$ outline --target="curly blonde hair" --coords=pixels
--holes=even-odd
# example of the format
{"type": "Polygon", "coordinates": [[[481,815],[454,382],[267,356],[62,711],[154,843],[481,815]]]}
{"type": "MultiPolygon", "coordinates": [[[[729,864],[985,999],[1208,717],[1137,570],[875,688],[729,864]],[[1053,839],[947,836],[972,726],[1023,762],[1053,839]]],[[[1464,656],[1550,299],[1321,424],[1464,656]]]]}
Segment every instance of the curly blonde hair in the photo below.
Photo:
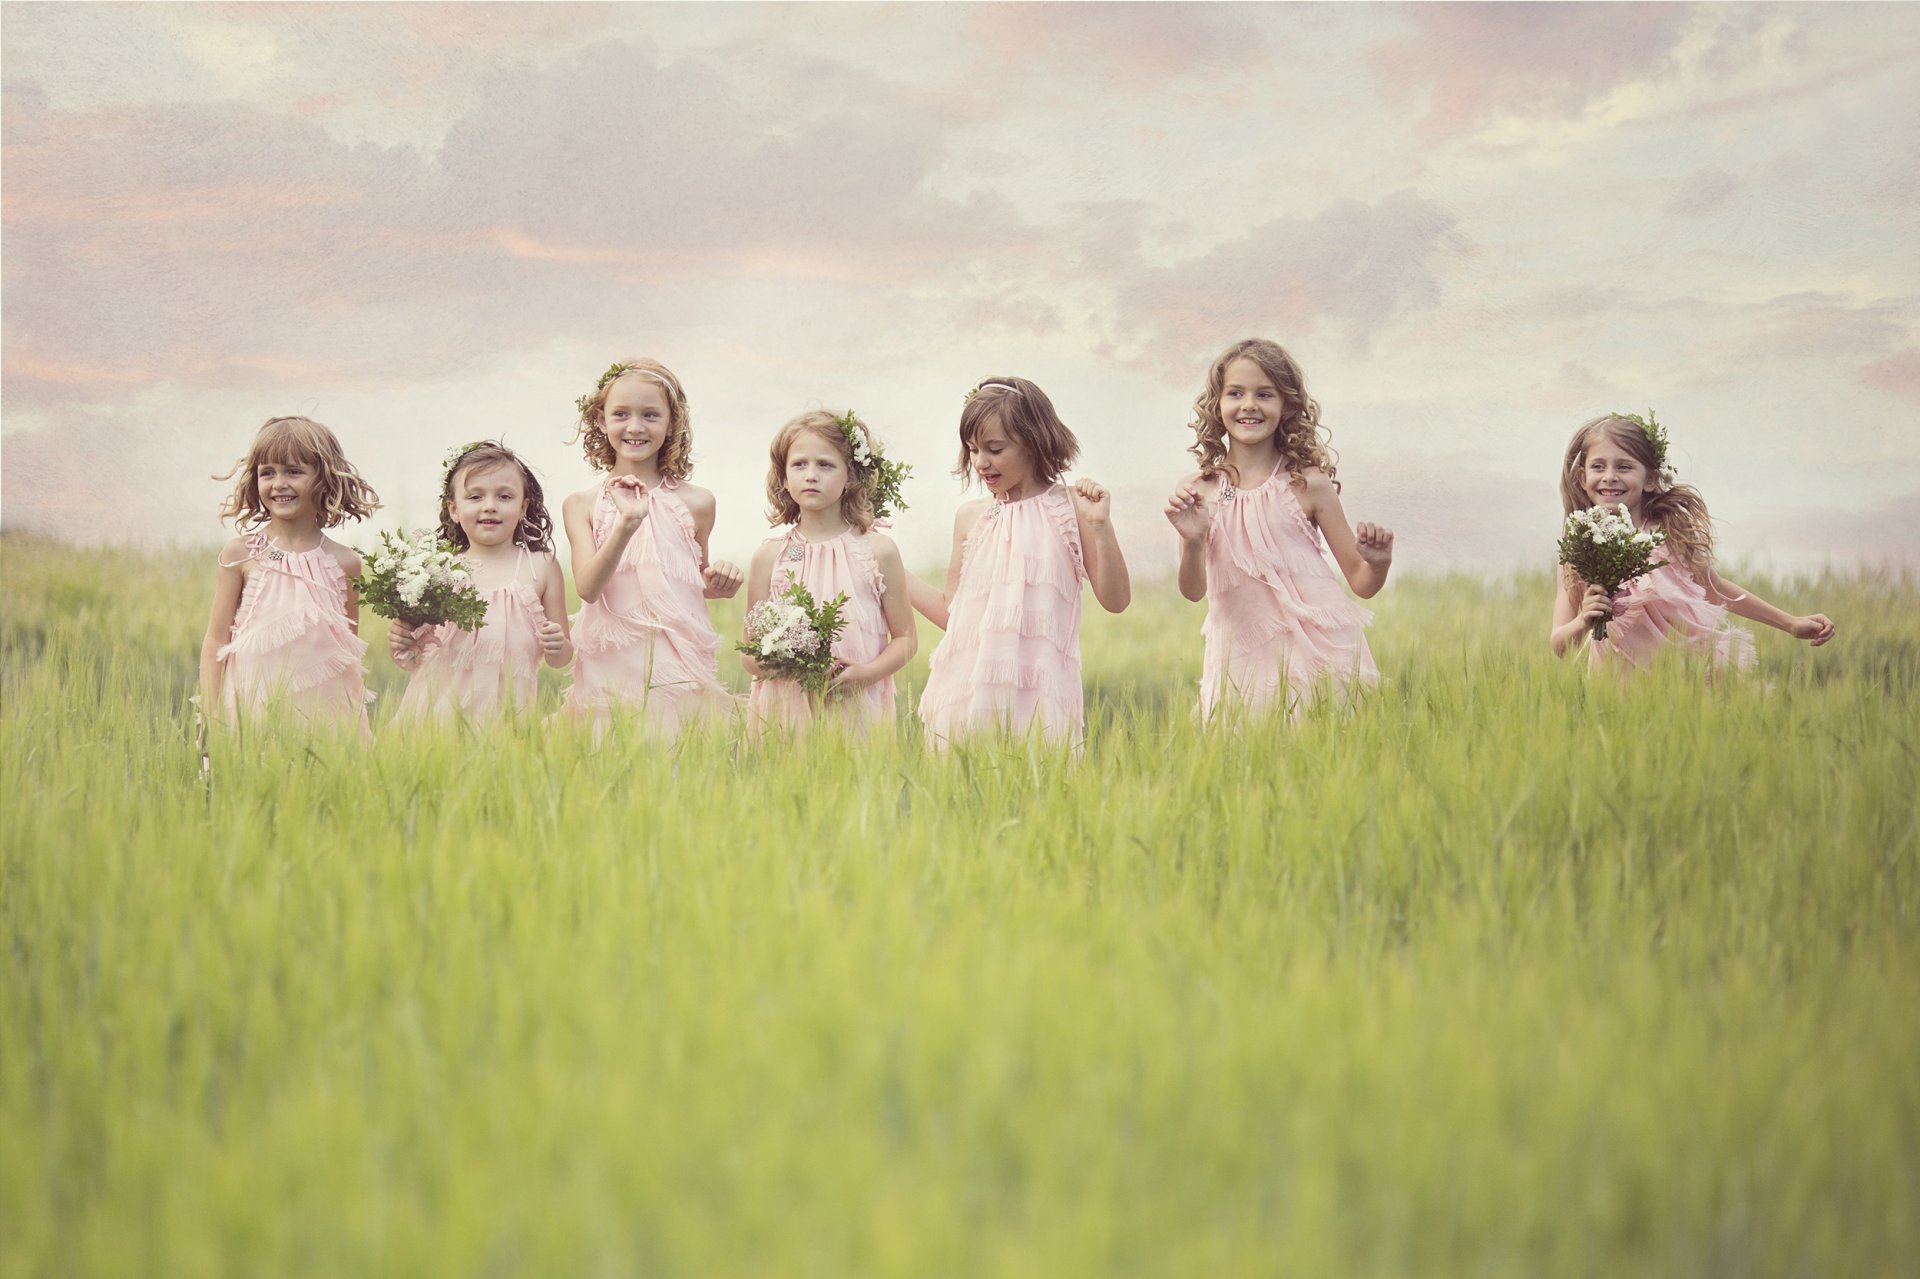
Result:
{"type": "Polygon", "coordinates": [[[593,392],[580,401],[582,407],[574,440],[581,443],[586,460],[596,470],[611,471],[615,462],[615,452],[604,430],[605,404],[613,386],[624,377],[635,376],[659,385],[665,392],[669,411],[668,435],[658,454],[658,467],[663,480],[682,481],[690,477],[692,470],[690,416],[686,396],[678,378],[659,361],[643,357],[621,362],[609,369],[593,392]]]}
{"type": "Polygon", "coordinates": [[[326,427],[303,416],[272,417],[261,427],[247,453],[226,473],[210,477],[221,482],[240,476],[234,490],[221,506],[221,519],[233,518],[241,532],[268,522],[271,518],[259,493],[257,470],[262,464],[298,464],[314,469],[318,476],[317,514],[321,528],[332,528],[348,520],[364,519],[382,505],[376,494],[346,458],[337,437],[326,427]]]}
{"type": "Polygon", "coordinates": [[[477,470],[484,472],[507,466],[516,467],[522,480],[525,512],[514,532],[513,541],[534,554],[553,550],[553,522],[545,504],[542,487],[530,467],[501,442],[489,440],[469,445],[459,454],[458,459],[445,473],[441,492],[440,537],[464,550],[470,546],[468,536],[453,515],[455,489],[461,474],[477,470]]]}
{"type": "Polygon", "coordinates": [[[1653,485],[1640,503],[1644,522],[1657,526],[1665,533],[1667,558],[1690,574],[1705,590],[1724,597],[1712,568],[1712,535],[1709,515],[1703,497],[1693,486],[1676,483],[1659,489],[1660,459],[1643,425],[1633,419],[1610,414],[1589,420],[1577,430],[1566,451],[1559,483],[1566,515],[1593,506],[1581,480],[1588,450],[1603,437],[1620,447],[1644,467],[1653,485]]]}
{"type": "Polygon", "coordinates": [[[963,487],[971,482],[970,454],[974,441],[990,419],[997,419],[1008,436],[1032,456],[1037,484],[1044,488],[1053,485],[1078,456],[1079,446],[1074,433],[1064,424],[1045,392],[1028,379],[1010,376],[995,376],[978,383],[965,400],[959,424],[960,453],[953,475],[963,479],[963,487]]]}
{"type": "MultiPolygon", "coordinates": [[[[770,465],[766,485],[769,525],[797,524],[800,510],[785,486],[785,470],[793,442],[804,433],[811,432],[828,442],[846,466],[847,480],[840,501],[841,517],[859,532],[868,532],[876,518],[869,484],[859,476],[851,446],[840,425],[841,419],[822,410],[813,410],[795,417],[782,426],[769,447],[770,465]]],[[[878,446],[871,431],[861,419],[849,413],[856,427],[865,435],[869,452],[878,452],[878,446]]]]}
{"type": "Polygon", "coordinates": [[[1189,424],[1197,439],[1189,448],[1204,476],[1226,471],[1237,485],[1240,479],[1236,468],[1226,461],[1228,433],[1219,408],[1228,366],[1242,357],[1254,361],[1282,395],[1283,407],[1275,442],[1283,466],[1295,482],[1302,482],[1304,469],[1316,466],[1334,481],[1337,455],[1320,420],[1320,405],[1307,393],[1303,372],[1290,354],[1275,342],[1251,337],[1231,345],[1211,363],[1204,389],[1194,404],[1195,420],[1189,424]]]}

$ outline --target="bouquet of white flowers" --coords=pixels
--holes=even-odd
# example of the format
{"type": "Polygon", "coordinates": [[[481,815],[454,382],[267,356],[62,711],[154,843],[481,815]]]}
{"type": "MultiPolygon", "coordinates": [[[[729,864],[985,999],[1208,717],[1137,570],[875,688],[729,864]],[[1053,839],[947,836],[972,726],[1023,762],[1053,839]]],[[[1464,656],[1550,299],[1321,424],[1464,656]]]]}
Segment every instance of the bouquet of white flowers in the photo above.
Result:
{"type": "Polygon", "coordinates": [[[823,695],[839,666],[832,654],[832,646],[846,622],[840,611],[848,599],[843,592],[830,602],[820,606],[803,583],[795,581],[779,599],[770,598],[751,609],[745,619],[747,642],[736,645],[739,650],[753,657],[760,666],[778,676],[796,679],[809,694],[823,695]]]}
{"type": "MultiPolygon", "coordinates": [[[[1558,546],[1559,562],[1572,568],[1583,581],[1605,588],[1610,596],[1628,581],[1667,564],[1666,560],[1653,561],[1653,557],[1666,538],[1660,530],[1636,528],[1625,504],[1618,505],[1618,513],[1599,505],[1568,515],[1558,546]]],[[[1601,616],[1590,625],[1593,640],[1605,639],[1607,619],[1601,616]]]]}
{"type": "Polygon", "coordinates": [[[410,538],[397,531],[381,532],[378,547],[364,554],[365,566],[357,587],[361,601],[373,612],[413,627],[451,623],[471,632],[480,628],[488,608],[452,544],[438,539],[436,530],[427,529],[410,538]]]}

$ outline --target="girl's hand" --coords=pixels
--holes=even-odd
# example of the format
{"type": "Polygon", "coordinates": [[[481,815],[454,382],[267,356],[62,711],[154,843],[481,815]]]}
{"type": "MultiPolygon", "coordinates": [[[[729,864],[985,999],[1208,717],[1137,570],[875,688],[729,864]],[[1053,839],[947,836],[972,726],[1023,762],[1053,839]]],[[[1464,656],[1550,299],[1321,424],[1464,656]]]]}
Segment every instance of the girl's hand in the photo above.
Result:
{"type": "Polygon", "coordinates": [[[550,620],[543,620],[538,624],[537,631],[539,643],[544,655],[549,658],[558,657],[564,652],[566,645],[566,637],[563,628],[557,623],[550,620]]]}
{"type": "Polygon", "coordinates": [[[743,580],[743,572],[738,567],[726,562],[714,561],[703,571],[704,584],[704,597],[710,599],[728,599],[738,592],[743,580]]]}
{"type": "Polygon", "coordinates": [[[1183,541],[1196,544],[1205,544],[1211,525],[1211,511],[1196,489],[1183,487],[1174,492],[1164,509],[1164,513],[1183,541]]]}
{"type": "Polygon", "coordinates": [[[1815,647],[1821,646],[1833,638],[1835,631],[1834,623],[1822,613],[1793,618],[1788,630],[1795,638],[1808,641],[1815,647]]]}
{"type": "Polygon", "coordinates": [[[650,511],[650,495],[645,483],[632,476],[618,476],[613,478],[609,488],[609,494],[617,514],[629,531],[637,530],[650,511]]]}
{"type": "Polygon", "coordinates": [[[411,629],[402,620],[394,619],[390,624],[388,636],[390,655],[397,665],[407,666],[415,663],[428,647],[435,634],[435,628],[427,624],[411,629]]]}
{"type": "Polygon", "coordinates": [[[828,699],[846,697],[861,690],[875,682],[875,677],[867,664],[841,665],[830,681],[826,695],[828,699]]]}
{"type": "Polygon", "coordinates": [[[1394,534],[1391,529],[1384,526],[1361,521],[1355,530],[1356,546],[1361,559],[1368,564],[1384,569],[1392,563],[1394,534]]]}
{"type": "Polygon", "coordinates": [[[1615,610],[1615,603],[1604,587],[1597,585],[1589,585],[1581,601],[1578,616],[1589,627],[1600,620],[1611,618],[1615,610]]]}
{"type": "Polygon", "coordinates": [[[1092,480],[1083,478],[1075,482],[1072,490],[1075,497],[1078,513],[1084,522],[1094,525],[1106,525],[1110,519],[1110,496],[1107,490],[1092,480]]]}

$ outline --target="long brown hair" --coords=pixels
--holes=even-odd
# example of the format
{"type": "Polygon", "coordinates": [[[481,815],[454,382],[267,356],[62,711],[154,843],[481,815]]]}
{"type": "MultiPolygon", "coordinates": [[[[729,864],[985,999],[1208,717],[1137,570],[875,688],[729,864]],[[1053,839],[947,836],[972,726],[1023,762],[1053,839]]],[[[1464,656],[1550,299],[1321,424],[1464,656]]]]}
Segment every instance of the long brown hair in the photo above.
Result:
{"type": "MultiPolygon", "coordinates": [[[[1666,558],[1690,574],[1705,590],[1724,597],[1712,568],[1712,536],[1710,518],[1702,495],[1690,485],[1674,483],[1662,490],[1650,486],[1641,503],[1642,519],[1664,532],[1666,558]]],[[[1608,413],[1582,424],[1570,442],[1561,469],[1560,488],[1566,515],[1593,506],[1581,480],[1588,450],[1603,438],[1619,446],[1645,468],[1651,485],[1660,485],[1660,459],[1640,422],[1608,413]]]]}
{"type": "Polygon", "coordinates": [[[970,448],[989,418],[997,418],[1008,435],[1034,458],[1037,482],[1043,487],[1052,485],[1079,454],[1078,440],[1060,417],[1045,392],[1028,379],[998,375],[981,381],[963,404],[959,427],[960,451],[954,474],[963,479],[963,486],[971,481],[970,448]]]}
{"type": "MultiPolygon", "coordinates": [[[[770,446],[770,466],[767,479],[768,517],[770,525],[796,524],[801,511],[785,486],[785,469],[793,443],[802,433],[811,432],[830,442],[846,468],[847,479],[840,502],[841,517],[859,532],[867,532],[876,518],[869,486],[858,473],[850,443],[840,427],[840,419],[822,410],[813,410],[795,417],[782,426],[770,446]]],[[[865,433],[870,451],[874,446],[872,433],[858,417],[852,417],[855,427],[865,433]]]]}
{"type": "Polygon", "coordinates": [[[581,399],[582,407],[574,440],[581,442],[586,460],[597,470],[611,471],[615,462],[615,452],[604,430],[604,410],[612,386],[625,376],[637,376],[657,384],[665,391],[669,412],[668,435],[659,452],[657,464],[663,480],[682,481],[690,477],[692,470],[690,415],[685,392],[676,376],[658,361],[643,356],[615,365],[621,372],[604,378],[591,394],[581,399]]]}
{"type": "Polygon", "coordinates": [[[469,547],[468,537],[453,516],[454,493],[460,473],[476,470],[483,471],[509,465],[518,469],[523,483],[525,511],[514,531],[513,540],[531,552],[545,552],[553,549],[553,524],[544,502],[543,490],[530,467],[502,443],[490,440],[466,446],[445,473],[441,495],[440,536],[463,550],[469,547]]]}
{"type": "MultiPolygon", "coordinates": [[[[1336,474],[1335,454],[1320,419],[1320,405],[1307,393],[1303,372],[1290,354],[1276,342],[1252,337],[1233,344],[1212,362],[1203,391],[1194,404],[1195,420],[1189,424],[1197,439],[1190,449],[1203,475],[1238,470],[1226,462],[1228,433],[1219,409],[1227,366],[1243,357],[1256,363],[1282,395],[1283,409],[1274,440],[1283,466],[1296,483],[1302,481],[1305,468],[1318,467],[1333,481],[1336,474]]],[[[1239,475],[1230,476],[1238,484],[1239,475]]]]}
{"type": "Polygon", "coordinates": [[[223,481],[240,477],[234,490],[221,507],[222,519],[233,518],[241,531],[269,522],[271,518],[260,498],[256,472],[261,464],[298,464],[314,468],[319,478],[316,506],[320,527],[332,528],[350,519],[363,519],[381,506],[379,498],[346,458],[337,438],[328,428],[303,416],[272,417],[261,427],[247,453],[228,472],[211,477],[223,481]]]}

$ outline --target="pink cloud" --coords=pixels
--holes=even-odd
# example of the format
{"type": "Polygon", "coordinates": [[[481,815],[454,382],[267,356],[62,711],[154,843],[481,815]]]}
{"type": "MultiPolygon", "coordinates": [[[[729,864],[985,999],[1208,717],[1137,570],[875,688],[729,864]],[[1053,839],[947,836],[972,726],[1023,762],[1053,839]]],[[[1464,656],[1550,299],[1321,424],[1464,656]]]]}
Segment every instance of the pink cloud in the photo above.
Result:
{"type": "Polygon", "coordinates": [[[1693,6],[1651,3],[1627,5],[1518,3],[1510,4],[1413,4],[1400,11],[1414,30],[1409,36],[1385,42],[1372,49],[1369,59],[1390,103],[1425,102],[1425,112],[1416,129],[1430,139],[1458,134],[1497,116],[1560,117],[1576,115],[1619,85],[1656,74],[1672,64],[1673,49],[1687,27],[1706,17],[1693,6]]]}
{"type": "Polygon", "coordinates": [[[1090,76],[1108,89],[1134,91],[1178,80],[1209,77],[1230,64],[1238,72],[1263,69],[1272,61],[1264,27],[1236,6],[1173,4],[1084,5],[1080,4],[984,4],[971,10],[969,28],[991,59],[1007,66],[1029,65],[1042,54],[1048,63],[1090,76]]]}
{"type": "Polygon", "coordinates": [[[1920,405],[1920,347],[1910,346],[1864,366],[1859,371],[1858,379],[1863,385],[1920,405]]]}

